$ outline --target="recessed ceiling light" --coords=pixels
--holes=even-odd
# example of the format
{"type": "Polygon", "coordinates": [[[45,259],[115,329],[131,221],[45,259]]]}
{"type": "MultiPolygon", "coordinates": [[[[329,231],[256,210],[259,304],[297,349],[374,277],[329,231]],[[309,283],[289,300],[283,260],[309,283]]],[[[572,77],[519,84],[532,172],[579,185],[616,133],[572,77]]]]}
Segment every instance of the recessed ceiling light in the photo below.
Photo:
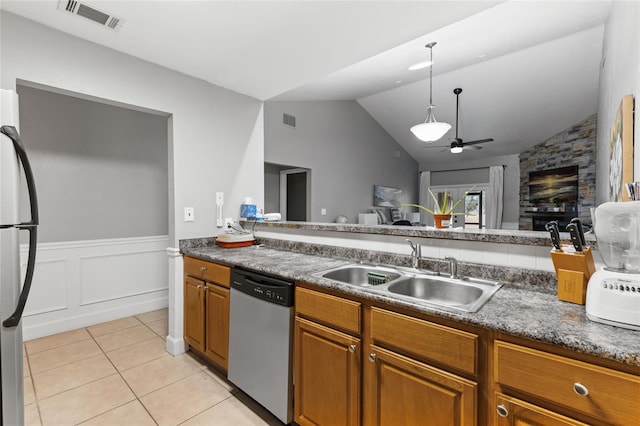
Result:
{"type": "Polygon", "coordinates": [[[413,65],[408,68],[408,70],[412,71],[422,69],[432,65],[434,63],[430,61],[424,61],[426,62],[421,62],[413,65]]]}
{"type": "Polygon", "coordinates": [[[478,55],[477,58],[483,58],[487,56],[487,54],[485,53],[478,55]]]}

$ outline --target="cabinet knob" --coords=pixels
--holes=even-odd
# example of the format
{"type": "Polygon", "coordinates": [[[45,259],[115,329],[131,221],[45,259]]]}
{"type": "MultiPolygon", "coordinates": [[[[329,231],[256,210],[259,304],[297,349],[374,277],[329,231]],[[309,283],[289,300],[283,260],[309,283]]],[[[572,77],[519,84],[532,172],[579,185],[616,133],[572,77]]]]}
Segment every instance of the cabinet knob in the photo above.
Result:
{"type": "Polygon", "coordinates": [[[373,353],[369,355],[369,358],[370,362],[375,362],[376,360],[376,354],[373,354],[373,353]]]}
{"type": "Polygon", "coordinates": [[[503,405],[501,404],[499,405],[498,405],[496,410],[497,412],[500,417],[508,417],[509,413],[507,408],[503,405]]]}
{"type": "Polygon", "coordinates": [[[196,288],[199,289],[203,287],[201,285],[197,285],[196,288]]]}
{"type": "Polygon", "coordinates": [[[200,269],[200,270],[203,274],[205,272],[207,268],[205,266],[201,266],[200,269]]]}
{"type": "Polygon", "coordinates": [[[580,383],[574,383],[573,388],[576,393],[581,396],[586,396],[590,393],[589,392],[588,388],[584,385],[580,383]]]}
{"type": "Polygon", "coordinates": [[[356,345],[354,344],[350,345],[349,345],[348,349],[350,353],[355,353],[356,349],[356,345]]]}

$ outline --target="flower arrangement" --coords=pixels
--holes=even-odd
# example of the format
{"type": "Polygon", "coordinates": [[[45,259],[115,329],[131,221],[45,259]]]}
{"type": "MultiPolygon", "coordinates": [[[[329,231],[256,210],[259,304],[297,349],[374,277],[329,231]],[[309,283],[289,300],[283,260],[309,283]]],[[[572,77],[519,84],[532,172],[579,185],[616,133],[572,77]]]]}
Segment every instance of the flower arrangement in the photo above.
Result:
{"type": "Polygon", "coordinates": [[[432,210],[422,205],[418,204],[402,204],[408,206],[416,207],[429,213],[433,215],[462,215],[466,213],[456,213],[455,210],[465,198],[475,187],[474,186],[468,190],[464,193],[462,197],[452,204],[449,198],[449,192],[445,189],[443,198],[442,203],[439,203],[437,198],[430,188],[428,188],[428,191],[434,201],[434,209],[432,210]]]}

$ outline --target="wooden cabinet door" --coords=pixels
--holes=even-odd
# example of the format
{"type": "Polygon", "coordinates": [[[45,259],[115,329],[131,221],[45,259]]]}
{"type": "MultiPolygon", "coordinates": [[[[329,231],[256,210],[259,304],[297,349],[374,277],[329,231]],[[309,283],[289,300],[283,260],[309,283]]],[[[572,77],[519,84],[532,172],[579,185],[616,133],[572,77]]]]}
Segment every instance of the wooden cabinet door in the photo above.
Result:
{"type": "Polygon", "coordinates": [[[206,300],[206,336],[205,355],[225,370],[227,370],[228,364],[229,322],[230,290],[211,283],[207,283],[206,300]]]}
{"type": "Polygon", "coordinates": [[[203,281],[187,276],[185,276],[184,287],[184,337],[187,342],[199,351],[203,351],[205,346],[205,324],[204,320],[205,316],[205,304],[204,289],[205,285],[203,281]]]}
{"type": "Polygon", "coordinates": [[[295,318],[295,329],[294,379],[295,387],[294,410],[294,419],[300,426],[313,425],[350,425],[355,426],[360,424],[361,354],[360,339],[301,318],[295,318]]]}
{"type": "Polygon", "coordinates": [[[367,423],[377,425],[456,426],[477,425],[477,387],[476,383],[396,353],[381,348],[371,344],[367,364],[372,370],[368,370],[367,403],[368,401],[367,423]]]}
{"type": "Polygon", "coordinates": [[[586,424],[569,418],[556,413],[514,398],[506,396],[498,393],[496,398],[498,415],[496,417],[496,426],[586,426],[586,424]]]}

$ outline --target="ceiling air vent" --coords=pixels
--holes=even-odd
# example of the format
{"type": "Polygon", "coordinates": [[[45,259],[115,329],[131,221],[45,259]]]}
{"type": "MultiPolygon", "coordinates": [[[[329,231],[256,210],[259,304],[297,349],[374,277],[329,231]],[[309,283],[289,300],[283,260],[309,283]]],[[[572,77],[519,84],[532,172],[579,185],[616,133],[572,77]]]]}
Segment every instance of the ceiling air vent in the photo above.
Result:
{"type": "Polygon", "coordinates": [[[294,128],[296,128],[296,117],[285,113],[283,113],[283,121],[282,121],[284,125],[294,128]]]}
{"type": "Polygon", "coordinates": [[[58,10],[66,12],[80,16],[113,30],[119,30],[124,23],[124,20],[96,9],[86,3],[75,0],[59,0],[58,5],[58,10]]]}

